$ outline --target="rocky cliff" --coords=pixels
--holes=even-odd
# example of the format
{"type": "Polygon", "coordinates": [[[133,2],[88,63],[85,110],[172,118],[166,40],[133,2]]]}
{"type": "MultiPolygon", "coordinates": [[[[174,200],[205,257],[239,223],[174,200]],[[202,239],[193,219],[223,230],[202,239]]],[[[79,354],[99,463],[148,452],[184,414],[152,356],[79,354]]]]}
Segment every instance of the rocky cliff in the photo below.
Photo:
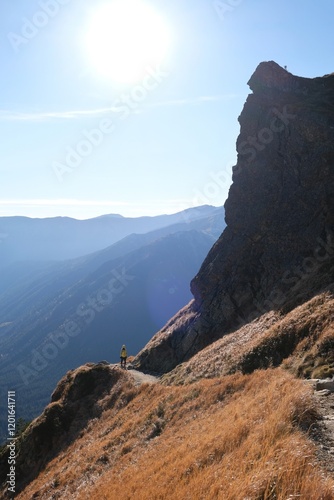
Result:
{"type": "Polygon", "coordinates": [[[190,284],[195,299],[174,317],[149,343],[135,359],[135,365],[143,369],[159,372],[167,372],[219,338],[269,311],[288,311],[325,289],[333,281],[334,227],[334,74],[312,79],[295,76],[271,61],[259,64],[248,83],[251,90],[240,116],[240,134],[237,140],[238,159],[233,174],[233,181],[225,207],[226,228],[207,256],[198,274],[190,284]]]}

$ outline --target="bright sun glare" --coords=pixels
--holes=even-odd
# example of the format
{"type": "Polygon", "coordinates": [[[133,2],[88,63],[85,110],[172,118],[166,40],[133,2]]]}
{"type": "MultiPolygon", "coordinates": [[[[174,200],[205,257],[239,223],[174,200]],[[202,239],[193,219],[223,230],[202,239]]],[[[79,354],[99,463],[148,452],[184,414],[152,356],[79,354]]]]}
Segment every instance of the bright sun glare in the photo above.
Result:
{"type": "Polygon", "coordinates": [[[163,17],[156,12],[152,7],[140,0],[115,0],[98,7],[91,20],[86,39],[85,48],[95,71],[100,75],[120,83],[134,83],[142,78],[146,68],[160,64],[167,54],[171,40],[169,28],[163,17]]]}

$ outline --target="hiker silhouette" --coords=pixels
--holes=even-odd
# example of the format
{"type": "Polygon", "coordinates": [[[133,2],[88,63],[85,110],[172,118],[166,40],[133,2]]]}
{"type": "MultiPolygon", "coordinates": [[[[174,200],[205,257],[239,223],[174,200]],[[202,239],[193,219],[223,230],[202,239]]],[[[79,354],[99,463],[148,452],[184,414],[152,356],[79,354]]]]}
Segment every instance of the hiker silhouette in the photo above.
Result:
{"type": "Polygon", "coordinates": [[[126,347],[124,344],[121,349],[120,356],[121,363],[121,367],[126,367],[127,353],[126,347]]]}

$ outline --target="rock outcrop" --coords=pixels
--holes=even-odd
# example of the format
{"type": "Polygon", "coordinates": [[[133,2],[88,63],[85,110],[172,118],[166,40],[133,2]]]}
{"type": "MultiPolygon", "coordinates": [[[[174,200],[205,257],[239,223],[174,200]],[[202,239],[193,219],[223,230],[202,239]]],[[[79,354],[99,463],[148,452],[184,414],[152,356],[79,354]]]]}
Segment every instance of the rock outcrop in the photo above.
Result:
{"type": "Polygon", "coordinates": [[[190,358],[204,347],[266,312],[273,310],[289,310],[308,299],[334,281],[334,78],[334,74],[312,79],[294,76],[273,62],[260,63],[248,83],[253,93],[247,99],[239,119],[241,128],[237,143],[238,160],[233,172],[233,181],[225,207],[226,228],[218,241],[212,248],[190,286],[195,299],[171,320],[148,344],[135,359],[135,367],[158,372],[166,372],[174,368],[177,364],[190,358]]]}
{"type": "MultiPolygon", "coordinates": [[[[98,418],[104,409],[101,401],[117,383],[121,379],[123,380],[129,378],[128,374],[120,369],[101,362],[97,364],[89,363],[69,372],[61,379],[51,397],[51,401],[40,416],[32,422],[21,437],[16,440],[16,494],[20,491],[39,474],[50,460],[77,438],[91,419],[98,418]]],[[[8,452],[5,446],[5,451],[0,452],[0,484],[4,484],[6,480],[6,475],[8,468],[7,460],[8,452]]]]}

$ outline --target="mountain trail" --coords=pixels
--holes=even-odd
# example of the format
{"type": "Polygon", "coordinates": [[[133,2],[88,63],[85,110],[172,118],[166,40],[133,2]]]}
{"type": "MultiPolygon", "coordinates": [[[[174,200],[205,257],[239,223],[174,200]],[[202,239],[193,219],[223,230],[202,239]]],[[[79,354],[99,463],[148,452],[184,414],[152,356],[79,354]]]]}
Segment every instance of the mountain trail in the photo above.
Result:
{"type": "Polygon", "coordinates": [[[136,387],[144,383],[148,383],[153,384],[158,382],[159,378],[156,376],[144,373],[137,370],[131,369],[127,371],[133,377],[136,387]]]}
{"type": "MultiPolygon", "coordinates": [[[[159,381],[159,377],[151,374],[145,373],[142,372],[134,369],[131,364],[127,364],[127,373],[131,375],[134,380],[135,385],[137,386],[141,385],[145,383],[155,384],[159,381]]],[[[116,366],[120,367],[120,365],[118,364],[111,364],[111,366],[116,366]]],[[[101,362],[101,363],[105,364],[109,364],[105,361],[101,362]]]]}
{"type": "Polygon", "coordinates": [[[334,392],[325,389],[320,391],[314,390],[314,396],[316,403],[316,407],[320,417],[319,421],[316,427],[310,430],[310,434],[318,448],[318,458],[328,472],[332,474],[334,471],[334,392]]]}

